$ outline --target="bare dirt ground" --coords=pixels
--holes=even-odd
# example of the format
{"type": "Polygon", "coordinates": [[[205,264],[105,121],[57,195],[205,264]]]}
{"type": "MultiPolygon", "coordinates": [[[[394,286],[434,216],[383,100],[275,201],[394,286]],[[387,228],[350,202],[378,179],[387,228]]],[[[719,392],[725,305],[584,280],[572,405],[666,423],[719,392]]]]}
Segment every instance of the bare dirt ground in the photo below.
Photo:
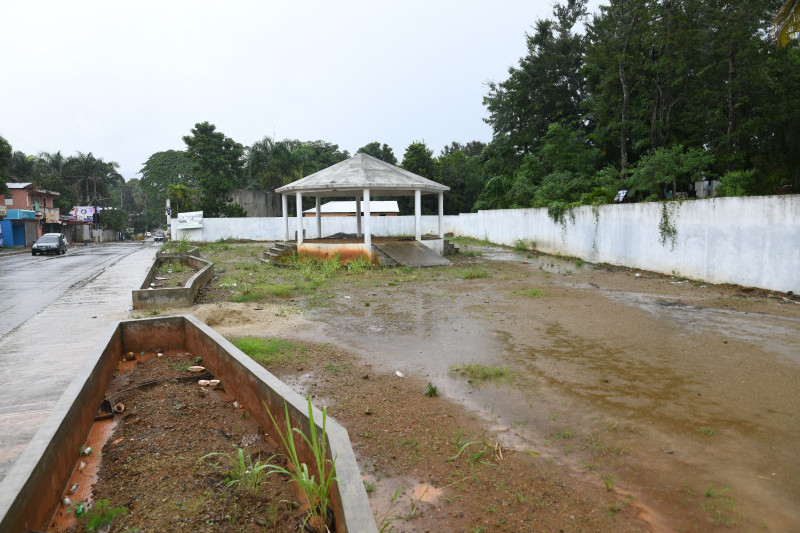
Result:
{"type": "Polygon", "coordinates": [[[800,448],[800,307],[792,297],[550,257],[485,246],[471,246],[473,254],[457,258],[454,266],[422,270],[398,269],[335,274],[323,279],[262,265],[256,261],[264,246],[205,250],[222,269],[193,312],[225,335],[288,339],[294,342],[329,343],[308,356],[284,359],[265,366],[302,393],[309,392],[350,432],[378,522],[400,531],[614,531],[637,530],[666,531],[788,531],[800,529],[800,448]],[[469,377],[450,369],[466,363],[480,363],[501,374],[494,378],[469,377]],[[252,279],[244,296],[228,287],[252,279]],[[439,397],[424,396],[428,382],[438,388],[439,397]],[[233,298],[251,299],[239,304],[226,303],[233,298]]]}
{"type": "MultiPolygon", "coordinates": [[[[223,383],[211,388],[198,386],[198,376],[207,379],[214,377],[189,372],[189,366],[203,363],[187,352],[168,352],[159,357],[154,353],[142,353],[127,363],[122,363],[106,394],[123,410],[112,419],[100,422],[97,426],[107,425],[107,442],[91,443],[95,453],[101,453],[96,481],[89,499],[87,473],[77,468],[68,485],[76,484],[77,490],[71,495],[74,502],[89,500],[107,499],[110,507],[124,506],[126,511],[113,521],[116,531],[157,531],[170,532],[193,531],[297,531],[304,514],[290,503],[297,498],[294,488],[283,475],[273,474],[252,485],[245,480],[255,478],[230,474],[238,460],[238,448],[244,449],[243,462],[248,468],[260,461],[286,466],[275,445],[227,392],[223,383]]],[[[90,509],[80,517],[74,506],[60,508],[49,531],[89,531],[90,509]]]]}

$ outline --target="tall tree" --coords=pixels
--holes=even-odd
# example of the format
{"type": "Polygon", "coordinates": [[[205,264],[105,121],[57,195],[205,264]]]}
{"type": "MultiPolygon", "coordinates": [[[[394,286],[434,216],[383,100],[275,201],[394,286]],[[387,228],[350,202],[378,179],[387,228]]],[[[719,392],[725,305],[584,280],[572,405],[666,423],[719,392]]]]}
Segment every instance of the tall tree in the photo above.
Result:
{"type": "Polygon", "coordinates": [[[167,189],[171,185],[183,185],[189,188],[197,188],[198,184],[190,157],[183,151],[169,150],[152,154],[143,165],[139,173],[142,177],[138,185],[143,194],[144,210],[150,227],[159,224],[163,218],[166,201],[168,197],[167,189]]]}
{"type": "Polygon", "coordinates": [[[238,204],[231,204],[230,191],[242,182],[244,162],[244,150],[243,146],[216,130],[216,126],[207,122],[196,124],[189,135],[183,137],[192,165],[193,170],[201,190],[201,205],[205,216],[212,217],[223,216],[242,216],[243,210],[238,204]]]}
{"type": "Polygon", "coordinates": [[[368,143],[368,144],[358,149],[356,153],[364,153],[371,156],[393,165],[397,165],[397,159],[394,154],[392,148],[385,143],[381,145],[378,141],[368,143]]]}
{"type": "Polygon", "coordinates": [[[110,199],[109,193],[111,184],[124,182],[124,178],[116,170],[120,165],[114,161],[106,162],[102,157],[97,158],[91,152],[87,153],[77,152],[76,155],[68,157],[64,164],[63,172],[68,185],[74,187],[78,203],[85,205],[106,205],[110,199]]]}
{"type": "Polygon", "coordinates": [[[509,78],[501,83],[489,82],[489,93],[483,100],[490,116],[484,120],[492,127],[495,139],[504,135],[506,145],[510,145],[517,154],[528,154],[539,145],[551,123],[559,122],[571,127],[577,126],[582,116],[581,104],[585,81],[581,71],[586,40],[584,36],[572,30],[576,24],[584,19],[586,14],[586,0],[567,0],[565,4],[555,4],[553,18],[537,20],[533,34],[526,34],[527,55],[519,60],[519,66],[509,68],[509,78]]]}

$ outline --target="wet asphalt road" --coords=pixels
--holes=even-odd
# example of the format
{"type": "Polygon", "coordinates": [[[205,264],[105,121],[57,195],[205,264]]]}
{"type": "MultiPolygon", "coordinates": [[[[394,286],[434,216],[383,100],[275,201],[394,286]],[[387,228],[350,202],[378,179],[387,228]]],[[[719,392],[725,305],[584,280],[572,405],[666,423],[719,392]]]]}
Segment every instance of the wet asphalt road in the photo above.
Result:
{"type": "MultiPolygon", "coordinates": [[[[0,301],[0,338],[33,316],[43,308],[58,299],[71,288],[79,288],[103,270],[133,252],[141,249],[143,245],[136,243],[115,243],[110,245],[96,246],[72,245],[65,255],[42,255],[20,254],[0,257],[0,285],[3,297],[0,301]]],[[[95,314],[91,312],[91,298],[86,299],[86,313],[95,314]]]]}
{"type": "Polygon", "coordinates": [[[64,256],[33,256],[26,254],[0,257],[0,285],[3,296],[0,303],[0,323],[2,330],[0,337],[0,482],[4,478],[51,412],[54,406],[74,377],[80,372],[87,357],[108,333],[114,321],[128,319],[132,290],[139,288],[153,262],[157,247],[147,244],[112,243],[98,246],[74,247],[64,256]]]}

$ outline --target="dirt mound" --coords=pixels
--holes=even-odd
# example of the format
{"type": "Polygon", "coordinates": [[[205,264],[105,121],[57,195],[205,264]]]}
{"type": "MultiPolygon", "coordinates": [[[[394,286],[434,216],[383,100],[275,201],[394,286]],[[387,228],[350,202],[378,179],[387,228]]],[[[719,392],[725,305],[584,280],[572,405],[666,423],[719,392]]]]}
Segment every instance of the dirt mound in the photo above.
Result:
{"type": "Polygon", "coordinates": [[[307,322],[301,315],[282,306],[256,303],[216,303],[199,305],[191,311],[194,316],[223,335],[250,336],[271,336],[280,335],[304,326],[307,322]]]}

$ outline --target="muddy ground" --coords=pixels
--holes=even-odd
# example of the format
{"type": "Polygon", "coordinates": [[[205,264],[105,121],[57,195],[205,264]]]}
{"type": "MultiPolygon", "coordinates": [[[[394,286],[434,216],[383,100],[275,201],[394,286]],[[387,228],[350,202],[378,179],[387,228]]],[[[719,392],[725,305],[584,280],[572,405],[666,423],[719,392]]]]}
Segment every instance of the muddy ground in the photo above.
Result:
{"type": "Polygon", "coordinates": [[[311,392],[350,433],[378,521],[407,531],[630,530],[681,531],[745,530],[787,531],[800,529],[800,451],[800,307],[792,297],[660,275],[472,244],[453,266],[421,270],[402,269],[336,273],[322,278],[267,266],[256,261],[265,247],[228,245],[203,250],[217,265],[218,274],[192,312],[226,335],[287,339],[297,343],[330,343],[318,356],[283,360],[266,366],[301,392],[311,392]],[[469,377],[450,369],[474,361],[502,371],[494,378],[469,377]],[[425,397],[428,381],[438,389],[439,397],[425,397]]]}
{"type": "Polygon", "coordinates": [[[96,422],[88,441],[89,451],[81,460],[69,483],[71,506],[60,506],[48,531],[91,531],[92,514],[99,516],[98,502],[106,499],[109,508],[122,509],[113,520],[113,530],[118,531],[297,531],[305,513],[291,503],[297,500],[297,494],[288,477],[277,473],[260,477],[241,475],[241,471],[266,463],[287,467],[275,444],[227,392],[223,382],[212,386],[198,386],[198,379],[214,379],[209,373],[195,374],[188,368],[203,362],[188,352],[144,353],[130,355],[128,362],[121,363],[106,393],[118,412],[113,418],[96,422]],[[78,508],[83,501],[86,509],[78,508]]]}

